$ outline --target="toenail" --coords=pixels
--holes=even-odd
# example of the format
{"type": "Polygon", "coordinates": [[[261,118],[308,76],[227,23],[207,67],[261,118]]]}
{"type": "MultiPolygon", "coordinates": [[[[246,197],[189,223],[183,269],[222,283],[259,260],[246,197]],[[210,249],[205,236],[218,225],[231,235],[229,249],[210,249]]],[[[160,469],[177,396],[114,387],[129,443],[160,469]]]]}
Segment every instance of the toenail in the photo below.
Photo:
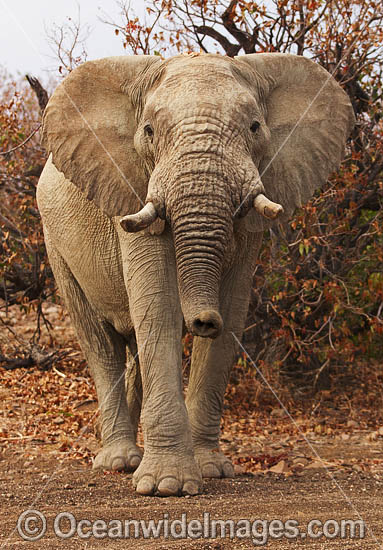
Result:
{"type": "Polygon", "coordinates": [[[141,456],[137,455],[135,455],[131,457],[129,461],[130,466],[134,468],[137,468],[141,462],[142,459],[141,456]]]}
{"type": "Polygon", "coordinates": [[[223,466],[223,472],[225,477],[234,477],[234,469],[231,463],[225,463],[223,466]]]}
{"type": "Polygon", "coordinates": [[[220,471],[217,466],[213,463],[205,463],[202,467],[203,478],[204,477],[213,478],[217,478],[221,477],[220,471]]]}
{"type": "Polygon", "coordinates": [[[154,483],[151,478],[148,477],[150,476],[146,476],[140,480],[137,484],[136,489],[137,492],[143,495],[149,495],[153,494],[154,483]]]}
{"type": "Polygon", "coordinates": [[[158,485],[158,493],[162,495],[163,496],[170,496],[175,495],[179,493],[179,481],[175,478],[173,476],[169,476],[161,479],[158,485]]]}
{"type": "Polygon", "coordinates": [[[192,496],[196,495],[200,492],[200,488],[198,483],[193,481],[188,481],[184,483],[182,494],[187,495],[192,495],[192,496]]]}
{"type": "Polygon", "coordinates": [[[124,469],[125,467],[125,463],[124,459],[120,457],[117,457],[113,459],[111,468],[112,468],[113,471],[119,471],[124,469]]]}

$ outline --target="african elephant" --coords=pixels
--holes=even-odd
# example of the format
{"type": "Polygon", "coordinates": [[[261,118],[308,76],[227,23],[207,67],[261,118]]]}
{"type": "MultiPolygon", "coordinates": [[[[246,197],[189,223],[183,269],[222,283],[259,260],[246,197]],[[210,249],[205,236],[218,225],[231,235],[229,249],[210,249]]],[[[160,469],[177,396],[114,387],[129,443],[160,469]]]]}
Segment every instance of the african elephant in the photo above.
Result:
{"type": "Polygon", "coordinates": [[[46,107],[43,120],[43,144],[50,155],[38,184],[38,204],[42,217],[50,263],[95,381],[101,414],[102,449],[94,460],[94,468],[134,471],[133,484],[141,495],[199,494],[203,477],[233,477],[233,465],[219,450],[220,423],[224,392],[245,323],[253,274],[263,231],[277,220],[288,220],[295,208],[305,202],[340,163],[347,137],[353,125],[353,112],[347,96],[327,71],[307,58],[277,53],[245,55],[234,59],[218,55],[179,55],[163,61],[157,56],[123,56],[90,61],[75,69],[57,88],[46,107]],[[183,397],[181,371],[181,340],[185,328],[194,334],[191,371],[186,401],[183,397]],[[136,432],[140,414],[144,433],[144,456],[136,445],[136,432]],[[124,376],[127,363],[128,387],[126,394],[124,376]]]}

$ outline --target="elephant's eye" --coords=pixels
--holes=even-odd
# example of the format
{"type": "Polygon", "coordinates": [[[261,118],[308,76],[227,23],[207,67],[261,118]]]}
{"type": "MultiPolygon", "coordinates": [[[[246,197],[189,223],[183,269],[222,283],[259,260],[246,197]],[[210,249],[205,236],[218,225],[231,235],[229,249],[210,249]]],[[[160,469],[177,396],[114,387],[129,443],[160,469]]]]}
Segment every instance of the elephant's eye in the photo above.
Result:
{"type": "Polygon", "coordinates": [[[250,130],[254,133],[256,133],[260,126],[260,123],[258,121],[254,121],[250,127],[250,130]]]}
{"type": "Polygon", "coordinates": [[[148,125],[145,125],[144,130],[145,135],[151,138],[152,138],[154,133],[152,128],[150,124],[146,124],[148,125]]]}

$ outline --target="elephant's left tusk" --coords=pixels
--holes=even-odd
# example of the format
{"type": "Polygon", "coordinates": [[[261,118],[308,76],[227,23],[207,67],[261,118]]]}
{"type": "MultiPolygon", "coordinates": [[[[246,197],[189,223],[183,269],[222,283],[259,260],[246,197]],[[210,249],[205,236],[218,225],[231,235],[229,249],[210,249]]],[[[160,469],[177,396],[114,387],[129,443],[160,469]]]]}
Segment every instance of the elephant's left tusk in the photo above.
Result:
{"type": "Polygon", "coordinates": [[[120,219],[120,224],[123,229],[127,232],[137,232],[148,227],[150,225],[157,219],[158,215],[155,207],[152,202],[148,202],[140,211],[135,214],[127,215],[120,219]]]}
{"type": "Polygon", "coordinates": [[[253,205],[256,210],[265,217],[271,219],[275,219],[284,212],[283,206],[270,200],[263,194],[259,194],[254,200],[253,205]]]}

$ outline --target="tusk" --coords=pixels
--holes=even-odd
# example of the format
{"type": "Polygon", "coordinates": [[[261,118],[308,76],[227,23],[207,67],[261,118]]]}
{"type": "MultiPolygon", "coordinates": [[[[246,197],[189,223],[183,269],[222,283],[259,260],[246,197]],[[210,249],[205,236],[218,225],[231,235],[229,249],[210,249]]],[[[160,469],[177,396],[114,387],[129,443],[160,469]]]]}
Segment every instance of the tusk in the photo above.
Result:
{"type": "Polygon", "coordinates": [[[254,200],[253,205],[256,210],[265,217],[271,219],[275,219],[284,212],[282,205],[275,203],[271,201],[263,194],[259,194],[254,200]]]}
{"type": "Polygon", "coordinates": [[[123,229],[127,232],[137,232],[148,227],[150,225],[157,219],[158,215],[156,210],[152,202],[148,202],[140,211],[135,214],[127,215],[120,219],[120,224],[123,229]]]}

